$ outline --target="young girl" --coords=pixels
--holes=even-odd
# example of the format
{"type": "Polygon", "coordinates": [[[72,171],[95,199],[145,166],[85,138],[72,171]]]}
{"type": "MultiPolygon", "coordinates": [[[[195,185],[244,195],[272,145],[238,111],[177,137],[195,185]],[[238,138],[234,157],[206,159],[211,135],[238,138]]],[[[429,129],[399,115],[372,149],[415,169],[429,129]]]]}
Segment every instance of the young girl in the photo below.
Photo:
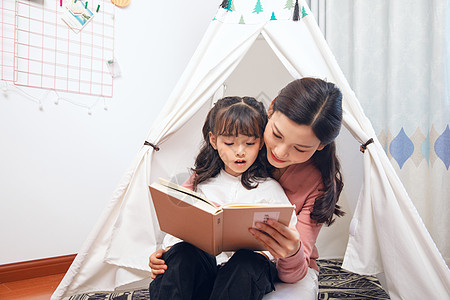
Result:
{"type": "MultiPolygon", "coordinates": [[[[280,185],[270,177],[271,171],[265,155],[263,135],[268,118],[263,104],[251,97],[227,97],[218,101],[208,114],[203,129],[204,143],[195,162],[194,175],[183,185],[203,194],[210,200],[220,205],[232,202],[263,203],[290,203],[280,185]]],[[[151,299],[261,299],[263,295],[273,290],[277,271],[275,264],[269,258],[270,252],[262,253],[239,249],[235,254],[222,253],[217,258],[189,244],[167,236],[164,241],[164,246],[174,246],[158,250],[149,258],[153,281],[150,286],[151,299]]],[[[290,224],[295,229],[296,219],[295,214],[290,224]]]]}

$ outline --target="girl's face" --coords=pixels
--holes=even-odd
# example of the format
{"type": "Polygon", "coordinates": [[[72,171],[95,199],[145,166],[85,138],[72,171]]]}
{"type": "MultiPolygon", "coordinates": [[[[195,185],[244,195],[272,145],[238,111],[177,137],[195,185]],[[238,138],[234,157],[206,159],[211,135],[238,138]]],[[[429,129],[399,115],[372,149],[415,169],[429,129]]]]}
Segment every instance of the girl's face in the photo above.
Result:
{"type": "Polygon", "coordinates": [[[293,164],[302,163],[310,159],[316,150],[322,150],[325,146],[320,144],[320,140],[316,136],[310,126],[304,125],[300,125],[291,120],[282,113],[277,111],[272,114],[266,126],[264,134],[264,139],[267,150],[267,158],[270,164],[279,169],[285,168],[293,164]]]}
{"type": "Polygon", "coordinates": [[[210,142],[214,149],[217,150],[219,155],[225,166],[225,171],[232,176],[238,176],[245,172],[255,161],[258,155],[259,151],[262,147],[263,143],[261,138],[252,137],[240,134],[237,136],[230,136],[220,135],[216,137],[210,131],[209,136],[210,142]]]}

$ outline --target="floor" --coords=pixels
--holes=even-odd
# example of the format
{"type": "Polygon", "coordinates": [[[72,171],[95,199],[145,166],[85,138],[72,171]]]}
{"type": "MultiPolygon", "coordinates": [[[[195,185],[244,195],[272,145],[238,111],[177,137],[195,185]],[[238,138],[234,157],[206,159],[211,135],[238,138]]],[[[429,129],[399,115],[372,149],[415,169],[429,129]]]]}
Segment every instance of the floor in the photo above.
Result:
{"type": "Polygon", "coordinates": [[[12,282],[0,283],[0,300],[49,300],[54,291],[64,276],[64,274],[58,274],[54,275],[30,279],[19,281],[12,282]]]}

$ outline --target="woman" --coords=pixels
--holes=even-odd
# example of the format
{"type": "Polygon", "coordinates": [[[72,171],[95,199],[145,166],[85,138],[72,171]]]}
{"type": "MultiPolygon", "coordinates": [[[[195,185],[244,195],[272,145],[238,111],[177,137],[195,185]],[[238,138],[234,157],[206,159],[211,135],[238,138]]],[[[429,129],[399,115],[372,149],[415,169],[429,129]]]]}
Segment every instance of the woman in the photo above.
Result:
{"type": "Polygon", "coordinates": [[[249,230],[270,252],[277,260],[278,277],[282,282],[292,283],[301,280],[312,280],[316,286],[315,295],[318,289],[317,284],[318,268],[316,262],[318,254],[315,244],[318,235],[323,223],[330,225],[333,221],[333,215],[342,216],[343,213],[337,203],[343,184],[336,152],[335,139],[339,133],[342,122],[342,94],[335,85],[319,79],[309,78],[303,78],[289,83],[272,103],[269,109],[269,121],[266,127],[264,137],[267,150],[267,157],[270,164],[274,167],[273,176],[282,186],[291,203],[295,204],[298,222],[295,229],[289,228],[271,220],[266,224],[259,224],[258,228],[267,233],[263,234],[259,231],[253,229],[249,230]]]}
{"type": "MultiPolygon", "coordinates": [[[[297,295],[302,299],[315,299],[318,291],[318,268],[316,262],[318,255],[315,243],[323,223],[331,225],[334,215],[340,216],[344,214],[336,203],[343,186],[334,140],[339,133],[342,122],[342,95],[335,85],[319,79],[303,78],[289,83],[274,100],[269,109],[269,118],[264,134],[268,162],[273,166],[272,175],[282,186],[290,202],[296,205],[297,223],[296,228],[285,226],[272,220],[265,223],[257,223],[256,227],[260,230],[248,229],[258,239],[276,260],[276,268],[279,280],[289,283],[300,281],[305,282],[305,295],[297,295]]],[[[262,275],[250,264],[245,263],[251,258],[248,253],[244,260],[232,259],[225,265],[244,266],[236,269],[223,286],[215,287],[219,290],[226,288],[230,299],[238,299],[239,291],[234,291],[233,287],[243,286],[243,279],[249,288],[262,291],[256,299],[261,299],[264,294],[273,290],[273,282],[271,278],[264,281],[266,285],[254,284],[261,281],[261,276],[273,276],[269,272],[262,275]]],[[[164,250],[153,253],[150,257],[150,264],[153,278],[163,273],[167,267],[163,259],[164,250]]]]}

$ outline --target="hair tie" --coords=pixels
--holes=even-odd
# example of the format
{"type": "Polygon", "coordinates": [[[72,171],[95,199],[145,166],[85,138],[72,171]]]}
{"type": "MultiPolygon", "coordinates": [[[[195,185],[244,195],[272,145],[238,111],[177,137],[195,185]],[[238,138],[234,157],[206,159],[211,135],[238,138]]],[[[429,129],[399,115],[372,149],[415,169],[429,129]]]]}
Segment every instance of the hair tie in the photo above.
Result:
{"type": "Polygon", "coordinates": [[[147,141],[145,141],[144,144],[145,145],[153,147],[155,151],[159,151],[161,149],[156,145],[147,141]]]}
{"type": "Polygon", "coordinates": [[[373,138],[370,138],[368,141],[360,146],[360,150],[363,154],[364,153],[368,145],[374,142],[373,138]]]}

